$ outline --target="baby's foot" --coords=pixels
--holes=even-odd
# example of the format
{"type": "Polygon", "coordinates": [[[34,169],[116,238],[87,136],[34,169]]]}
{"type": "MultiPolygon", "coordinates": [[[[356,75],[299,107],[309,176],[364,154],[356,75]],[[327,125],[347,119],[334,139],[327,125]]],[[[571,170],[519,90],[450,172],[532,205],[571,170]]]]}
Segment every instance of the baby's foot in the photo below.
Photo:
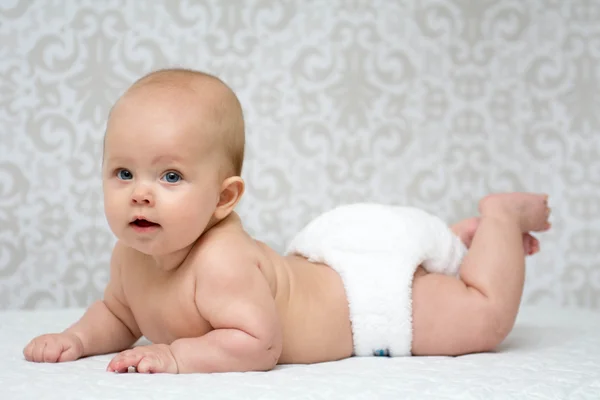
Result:
{"type": "Polygon", "coordinates": [[[470,246],[476,231],[479,225],[480,219],[479,217],[472,217],[467,219],[462,220],[452,225],[451,229],[455,235],[459,237],[460,239],[465,245],[468,249],[470,246]]]}
{"type": "Polygon", "coordinates": [[[524,233],[523,236],[523,244],[525,255],[529,255],[530,256],[535,254],[539,252],[540,248],[539,242],[537,238],[528,233],[524,233]]]}
{"type": "MultiPolygon", "coordinates": [[[[480,222],[480,217],[472,217],[458,222],[451,227],[452,231],[460,238],[467,248],[470,248],[472,242],[480,222]]],[[[533,255],[540,251],[539,241],[529,233],[525,232],[523,235],[523,247],[526,255],[533,255]]]]}
{"type": "Polygon", "coordinates": [[[529,193],[500,193],[487,196],[480,201],[479,208],[482,216],[491,216],[515,218],[519,225],[522,232],[537,231],[544,231],[550,229],[550,223],[547,221],[550,214],[550,209],[548,206],[548,195],[529,193]]]}

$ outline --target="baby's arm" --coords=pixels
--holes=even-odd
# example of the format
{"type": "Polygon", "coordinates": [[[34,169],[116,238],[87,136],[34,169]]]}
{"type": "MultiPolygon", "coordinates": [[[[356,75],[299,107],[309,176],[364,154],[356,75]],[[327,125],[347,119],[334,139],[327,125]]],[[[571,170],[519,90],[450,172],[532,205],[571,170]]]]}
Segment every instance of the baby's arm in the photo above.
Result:
{"type": "Polygon", "coordinates": [[[111,259],[111,276],[105,291],[104,299],[96,302],[90,306],[78,321],[62,333],[42,335],[33,339],[24,349],[24,355],[27,360],[38,362],[54,362],[71,361],[85,356],[109,353],[122,350],[132,345],[141,335],[134,323],[128,308],[124,305],[120,280],[120,249],[116,246],[111,259]]]}
{"type": "Polygon", "coordinates": [[[272,369],[277,363],[282,350],[282,334],[275,303],[268,285],[251,251],[245,252],[236,247],[235,251],[229,248],[222,251],[214,250],[210,260],[205,260],[199,269],[195,298],[198,310],[214,329],[202,337],[177,339],[170,347],[177,364],[179,373],[264,371],[272,369]]]}
{"type": "Polygon", "coordinates": [[[83,345],[84,356],[112,353],[131,347],[141,335],[130,310],[126,304],[122,289],[120,273],[123,247],[118,242],[113,252],[110,265],[110,279],[105,290],[103,299],[92,304],[80,320],[64,332],[73,333],[80,339],[83,345]]]}

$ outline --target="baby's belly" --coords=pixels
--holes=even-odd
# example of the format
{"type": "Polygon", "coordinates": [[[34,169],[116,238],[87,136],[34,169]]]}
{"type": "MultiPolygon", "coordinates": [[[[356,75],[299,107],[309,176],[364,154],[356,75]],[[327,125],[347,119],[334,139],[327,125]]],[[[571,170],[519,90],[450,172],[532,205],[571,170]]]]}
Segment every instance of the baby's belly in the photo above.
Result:
{"type": "Polygon", "coordinates": [[[298,363],[315,363],[343,359],[352,355],[353,345],[347,298],[340,276],[333,269],[321,264],[313,264],[300,257],[285,257],[286,264],[289,269],[289,297],[285,304],[279,305],[282,312],[282,319],[284,334],[283,349],[279,364],[298,363]]]}

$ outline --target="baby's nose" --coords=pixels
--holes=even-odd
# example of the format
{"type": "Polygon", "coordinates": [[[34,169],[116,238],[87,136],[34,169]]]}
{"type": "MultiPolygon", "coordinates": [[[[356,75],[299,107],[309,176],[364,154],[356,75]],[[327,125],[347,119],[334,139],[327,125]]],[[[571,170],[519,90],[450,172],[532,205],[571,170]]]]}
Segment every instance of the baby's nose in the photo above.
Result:
{"type": "Polygon", "coordinates": [[[134,189],[132,196],[132,203],[139,205],[147,205],[154,206],[154,197],[151,191],[148,187],[140,185],[134,189]]]}

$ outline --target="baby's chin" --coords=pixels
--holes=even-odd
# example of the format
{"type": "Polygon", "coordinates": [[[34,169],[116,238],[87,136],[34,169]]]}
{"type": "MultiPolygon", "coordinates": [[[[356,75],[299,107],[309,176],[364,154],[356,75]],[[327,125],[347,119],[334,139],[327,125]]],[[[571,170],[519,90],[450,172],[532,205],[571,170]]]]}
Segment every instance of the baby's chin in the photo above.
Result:
{"type": "Polygon", "coordinates": [[[182,251],[189,250],[196,242],[198,238],[194,238],[193,240],[184,240],[180,237],[165,238],[165,231],[163,234],[149,237],[126,235],[118,238],[122,243],[134,250],[147,256],[154,257],[162,257],[171,255],[182,251]]]}

